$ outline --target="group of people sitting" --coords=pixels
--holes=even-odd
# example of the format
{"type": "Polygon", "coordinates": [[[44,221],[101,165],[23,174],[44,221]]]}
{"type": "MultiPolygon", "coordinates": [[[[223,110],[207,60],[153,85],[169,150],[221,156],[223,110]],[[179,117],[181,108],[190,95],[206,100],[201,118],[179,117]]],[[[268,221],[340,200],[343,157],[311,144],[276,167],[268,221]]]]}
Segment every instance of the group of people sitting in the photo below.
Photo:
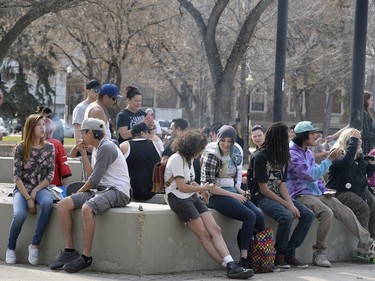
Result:
{"type": "MultiPolygon", "coordinates": [[[[50,266],[51,270],[62,268],[67,272],[74,273],[90,266],[93,259],[91,255],[95,226],[95,216],[110,208],[127,206],[132,200],[146,202],[155,195],[152,191],[152,169],[158,161],[167,161],[164,178],[173,180],[166,189],[166,198],[171,209],[190,230],[195,234],[210,257],[227,268],[227,278],[247,279],[253,276],[251,257],[252,238],[255,233],[265,230],[264,213],[273,218],[278,224],[274,242],[276,253],[274,271],[292,266],[303,268],[308,266],[297,259],[295,251],[303,242],[315,217],[319,219],[312,263],[318,266],[330,267],[327,251],[327,237],[334,217],[343,222],[358,239],[358,247],[364,254],[375,255],[374,196],[366,178],[374,173],[375,160],[365,158],[361,150],[361,134],[357,129],[349,128],[341,132],[335,145],[323,154],[320,164],[316,163],[312,149],[316,144],[319,130],[310,121],[303,121],[297,124],[292,135],[287,125],[281,122],[274,123],[266,131],[260,126],[253,126],[251,136],[256,148],[250,159],[246,188],[241,188],[242,178],[243,150],[237,142],[237,132],[232,126],[216,124],[210,135],[210,144],[204,132],[188,129],[188,123],[182,118],[174,119],[170,129],[171,139],[164,149],[153,135],[154,125],[152,118],[144,116],[144,121],[132,125],[129,134],[127,125],[122,131],[123,140],[120,145],[110,140],[108,123],[100,117],[104,105],[113,104],[118,93],[114,85],[106,84],[101,86],[99,103],[89,104],[84,118],[79,127],[79,140],[73,151],[81,156],[87,179],[79,190],[58,203],[59,222],[64,238],[64,250],[50,266]],[[215,221],[208,208],[213,208],[225,216],[243,222],[237,238],[240,251],[239,263],[235,262],[222,236],[220,227],[215,221]],[[73,246],[71,211],[81,208],[84,231],[84,241],[81,255],[73,246]],[[293,220],[299,221],[292,231],[293,220]],[[329,177],[323,182],[323,177],[327,172],[329,177]],[[251,197],[246,194],[249,189],[251,197]]],[[[14,215],[11,225],[5,261],[10,264],[16,263],[16,243],[27,213],[36,214],[36,203],[41,209],[35,233],[29,248],[28,260],[33,265],[38,264],[38,250],[52,210],[53,198],[48,188],[55,174],[55,149],[52,143],[46,141],[46,126],[50,122],[41,114],[33,114],[27,119],[24,129],[24,140],[16,146],[14,160],[14,215]]]]}

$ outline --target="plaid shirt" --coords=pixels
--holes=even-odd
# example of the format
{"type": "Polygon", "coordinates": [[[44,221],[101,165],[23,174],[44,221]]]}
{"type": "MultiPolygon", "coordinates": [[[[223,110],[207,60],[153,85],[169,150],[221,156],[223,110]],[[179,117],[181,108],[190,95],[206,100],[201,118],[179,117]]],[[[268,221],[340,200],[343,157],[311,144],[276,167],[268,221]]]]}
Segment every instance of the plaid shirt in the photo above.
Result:
{"type": "MultiPolygon", "coordinates": [[[[217,181],[220,177],[220,173],[223,167],[223,161],[215,155],[210,153],[205,153],[203,157],[202,165],[201,178],[201,182],[204,183],[208,182],[209,183],[216,183],[217,181]]],[[[234,180],[235,185],[237,181],[237,175],[238,171],[236,169],[236,173],[233,178],[234,180]]]]}

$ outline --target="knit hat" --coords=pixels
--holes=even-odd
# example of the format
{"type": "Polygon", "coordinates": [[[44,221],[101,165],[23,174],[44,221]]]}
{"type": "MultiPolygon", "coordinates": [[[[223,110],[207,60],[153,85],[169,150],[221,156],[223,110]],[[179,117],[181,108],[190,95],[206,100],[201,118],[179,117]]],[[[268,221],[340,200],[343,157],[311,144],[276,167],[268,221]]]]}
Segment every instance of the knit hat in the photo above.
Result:
{"type": "Polygon", "coordinates": [[[227,137],[231,138],[231,139],[233,143],[235,142],[237,138],[237,134],[236,130],[232,127],[228,125],[223,125],[219,130],[217,135],[218,141],[218,142],[224,138],[227,137]]]}

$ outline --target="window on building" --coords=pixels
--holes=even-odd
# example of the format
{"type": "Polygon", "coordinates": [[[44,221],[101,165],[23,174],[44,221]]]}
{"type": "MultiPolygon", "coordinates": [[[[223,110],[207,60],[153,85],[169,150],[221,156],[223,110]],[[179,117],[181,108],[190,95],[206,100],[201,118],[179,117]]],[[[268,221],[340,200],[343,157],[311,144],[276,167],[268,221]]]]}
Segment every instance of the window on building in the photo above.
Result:
{"type": "Polygon", "coordinates": [[[332,114],[336,114],[341,115],[343,112],[342,92],[342,90],[338,89],[333,94],[332,112],[332,114]]]}
{"type": "Polygon", "coordinates": [[[305,94],[303,93],[296,97],[292,95],[288,97],[288,113],[290,114],[294,114],[298,112],[302,112],[303,115],[305,112],[305,94]]]}
{"type": "Polygon", "coordinates": [[[264,93],[257,90],[255,92],[251,93],[250,98],[250,111],[253,112],[265,112],[265,95],[264,93]]]}

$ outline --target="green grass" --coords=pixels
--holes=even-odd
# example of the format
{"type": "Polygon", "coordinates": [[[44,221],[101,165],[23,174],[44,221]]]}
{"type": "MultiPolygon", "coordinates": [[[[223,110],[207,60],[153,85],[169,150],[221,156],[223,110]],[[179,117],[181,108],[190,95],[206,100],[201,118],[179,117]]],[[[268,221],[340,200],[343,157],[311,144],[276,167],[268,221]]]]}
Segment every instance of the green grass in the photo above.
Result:
{"type": "MultiPolygon", "coordinates": [[[[4,139],[0,142],[0,144],[13,144],[13,145],[21,141],[21,135],[14,135],[10,136],[6,136],[2,138],[4,139]]],[[[75,144],[75,139],[73,138],[64,138],[64,144],[73,145],[75,144]]]]}

